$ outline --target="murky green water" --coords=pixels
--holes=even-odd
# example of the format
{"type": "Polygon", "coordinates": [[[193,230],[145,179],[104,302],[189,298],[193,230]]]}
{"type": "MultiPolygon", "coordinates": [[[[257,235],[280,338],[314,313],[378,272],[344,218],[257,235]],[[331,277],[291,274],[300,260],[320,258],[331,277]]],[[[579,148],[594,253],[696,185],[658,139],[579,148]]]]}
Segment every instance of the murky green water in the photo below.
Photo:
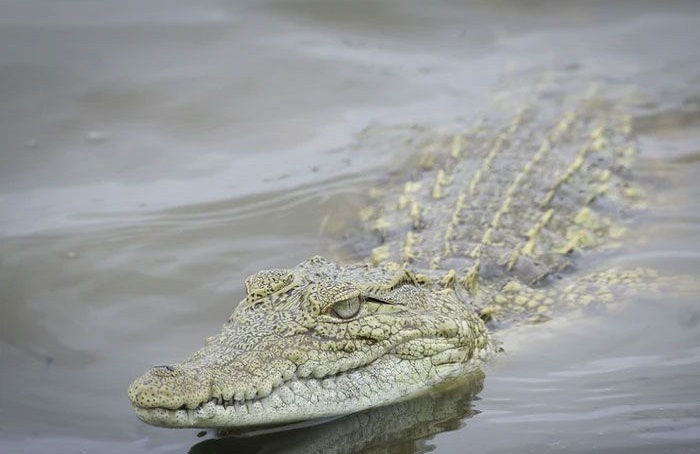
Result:
{"type": "Polygon", "coordinates": [[[401,149],[356,148],[354,140],[367,125],[455,123],[483,113],[496,87],[523,74],[551,71],[585,72],[631,83],[647,96],[635,116],[642,156],[636,171],[650,196],[652,208],[640,215],[616,264],[651,266],[671,274],[700,275],[700,6],[697,2],[489,1],[457,2],[330,2],[322,1],[232,2],[42,1],[17,0],[0,3],[0,411],[0,451],[4,453],[69,452],[424,452],[434,447],[437,452],[698,452],[700,448],[700,309],[697,295],[642,298],[608,313],[563,318],[511,334],[505,340],[509,348],[479,379],[446,393],[294,431],[231,439],[197,438],[197,431],[156,429],[137,421],[124,391],[132,379],[153,364],[178,360],[218,329],[242,295],[242,279],[260,268],[290,266],[311,255],[337,253],[338,242],[317,232],[327,213],[341,219],[361,206],[367,187],[407,160],[401,149]]]}

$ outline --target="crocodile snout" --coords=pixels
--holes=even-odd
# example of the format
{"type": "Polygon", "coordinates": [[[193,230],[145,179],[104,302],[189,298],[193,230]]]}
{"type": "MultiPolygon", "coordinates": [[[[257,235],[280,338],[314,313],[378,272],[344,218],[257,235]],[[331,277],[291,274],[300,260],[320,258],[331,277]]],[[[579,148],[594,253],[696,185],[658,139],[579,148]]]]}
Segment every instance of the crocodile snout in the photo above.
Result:
{"type": "Polygon", "coordinates": [[[160,365],[152,368],[132,383],[128,390],[128,395],[133,405],[140,408],[155,408],[178,409],[184,406],[189,409],[193,409],[209,398],[210,381],[206,374],[198,368],[187,368],[175,363],[175,365],[160,365]]]}

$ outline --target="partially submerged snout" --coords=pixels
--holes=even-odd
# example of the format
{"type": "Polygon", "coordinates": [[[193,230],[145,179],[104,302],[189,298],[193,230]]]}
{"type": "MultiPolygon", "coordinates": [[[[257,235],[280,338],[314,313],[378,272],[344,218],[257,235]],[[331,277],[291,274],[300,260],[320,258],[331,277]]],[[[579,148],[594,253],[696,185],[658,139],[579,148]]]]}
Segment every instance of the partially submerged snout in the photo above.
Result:
{"type": "Polygon", "coordinates": [[[316,371],[307,367],[299,368],[299,364],[310,364],[309,353],[317,353],[317,348],[304,336],[299,337],[299,332],[306,329],[277,314],[258,314],[261,306],[242,303],[220,333],[208,339],[207,344],[177,364],[153,367],[130,385],[128,395],[140,419],[149,424],[166,427],[226,427],[271,424],[290,419],[303,419],[306,415],[299,416],[290,404],[288,416],[280,415],[276,408],[284,406],[298,390],[291,391],[294,379],[316,371]],[[267,408],[260,412],[262,404],[267,408]]]}
{"type": "Polygon", "coordinates": [[[228,357],[225,352],[211,347],[204,347],[181,363],[164,366],[155,366],[133,382],[128,389],[128,395],[136,411],[138,417],[149,424],[167,427],[219,427],[237,425],[259,424],[260,422],[235,413],[248,412],[249,406],[268,397],[276,387],[293,377],[297,368],[291,361],[273,357],[265,351],[239,352],[228,357]]]}

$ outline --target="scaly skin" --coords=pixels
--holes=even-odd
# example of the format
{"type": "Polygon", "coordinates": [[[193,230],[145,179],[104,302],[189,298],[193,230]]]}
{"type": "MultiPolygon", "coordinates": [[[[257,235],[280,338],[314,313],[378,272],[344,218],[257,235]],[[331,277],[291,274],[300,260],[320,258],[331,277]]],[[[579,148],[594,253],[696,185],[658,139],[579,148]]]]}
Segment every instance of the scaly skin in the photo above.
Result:
{"type": "Polygon", "coordinates": [[[586,250],[612,248],[623,230],[624,210],[632,206],[638,193],[629,182],[629,165],[635,153],[629,117],[621,113],[618,101],[590,91],[582,96],[571,96],[567,84],[557,96],[540,97],[541,86],[518,109],[507,103],[499,107],[511,118],[502,121],[496,108],[495,121],[482,121],[464,133],[448,134],[412,129],[411,146],[419,146],[419,166],[404,179],[381,190],[377,201],[360,214],[376,244],[368,248],[366,263],[340,264],[315,256],[292,269],[261,271],[246,280],[247,295],[218,335],[208,339],[205,346],[177,364],[153,367],[129,387],[128,394],[139,418],[150,424],[167,427],[227,428],[275,424],[350,413],[407,399],[447,380],[479,368],[495,350],[485,319],[494,327],[522,319],[541,321],[563,305],[611,301],[613,284],[642,278],[639,273],[606,271],[570,273],[575,268],[585,268],[578,259],[586,250]]]}
{"type": "Polygon", "coordinates": [[[239,434],[224,431],[220,433],[221,437],[207,439],[190,448],[189,454],[236,452],[263,454],[269,453],[282,454],[334,454],[403,452],[426,453],[434,451],[434,446],[426,441],[439,433],[461,428],[463,419],[476,414],[471,400],[483,387],[484,373],[475,372],[438,388],[435,392],[428,392],[416,398],[402,401],[393,405],[381,406],[296,430],[286,426],[275,428],[251,436],[250,432],[239,434]]]}

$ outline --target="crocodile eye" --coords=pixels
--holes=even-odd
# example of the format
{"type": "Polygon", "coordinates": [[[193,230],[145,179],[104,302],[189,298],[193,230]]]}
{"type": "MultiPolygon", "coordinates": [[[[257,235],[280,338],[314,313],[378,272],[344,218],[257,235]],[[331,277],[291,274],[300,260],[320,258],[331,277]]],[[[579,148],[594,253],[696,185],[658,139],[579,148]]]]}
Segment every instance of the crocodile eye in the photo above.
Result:
{"type": "Polygon", "coordinates": [[[355,316],[359,313],[361,306],[362,301],[361,298],[356,296],[351,298],[339,301],[333,304],[331,308],[332,314],[339,318],[344,319],[349,319],[355,316]]]}

